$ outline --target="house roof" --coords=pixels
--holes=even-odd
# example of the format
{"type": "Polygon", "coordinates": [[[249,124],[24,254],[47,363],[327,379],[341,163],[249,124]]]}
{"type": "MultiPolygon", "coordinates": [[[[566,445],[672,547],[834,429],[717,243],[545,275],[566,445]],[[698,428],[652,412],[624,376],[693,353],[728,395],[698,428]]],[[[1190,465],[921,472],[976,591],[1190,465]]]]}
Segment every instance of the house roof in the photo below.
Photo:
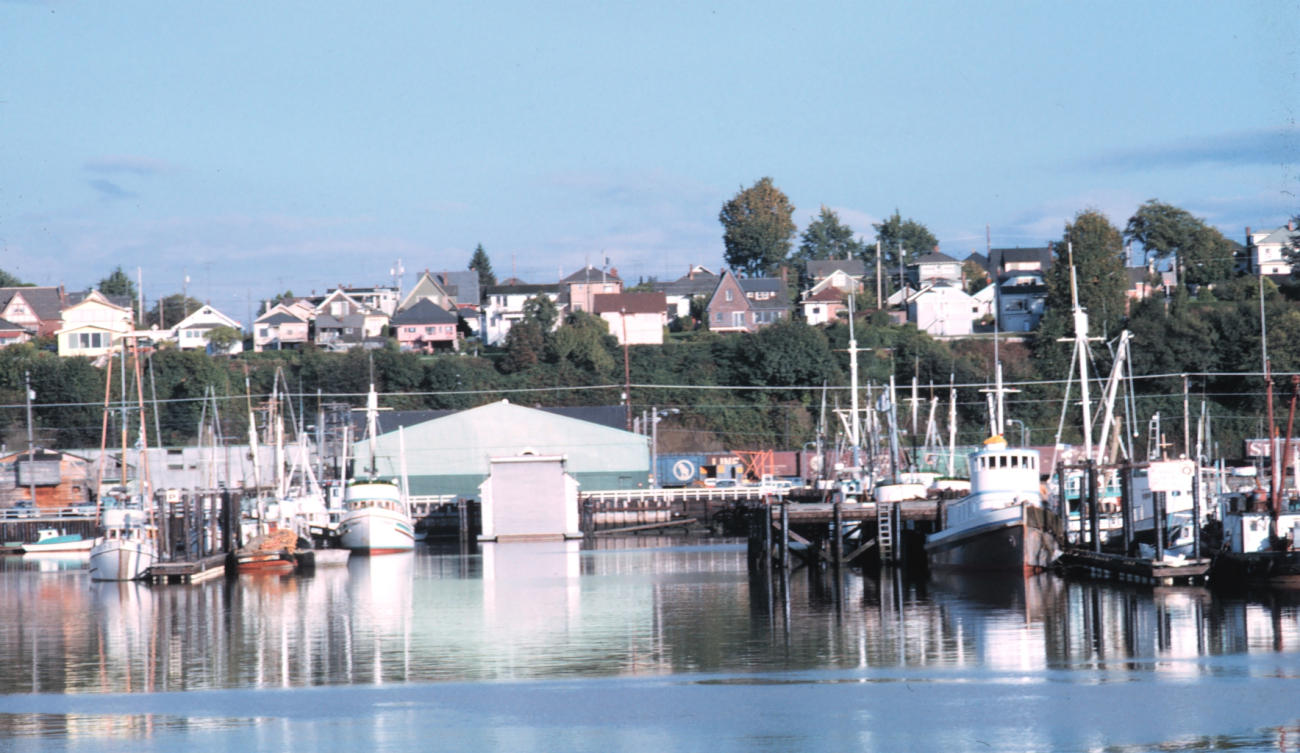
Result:
{"type": "Polygon", "coordinates": [[[789,307],[789,301],[786,282],[779,278],[738,278],[738,282],[742,290],[746,293],[751,309],[784,309],[789,307]],[[776,294],[766,300],[762,301],[748,298],[748,294],[758,292],[770,292],[776,294]]]}
{"type": "Polygon", "coordinates": [[[807,274],[811,279],[818,280],[831,276],[837,269],[851,276],[860,277],[866,275],[866,265],[861,259],[832,260],[811,260],[806,263],[807,274]]]}
{"type": "Polygon", "coordinates": [[[577,284],[589,282],[601,282],[603,273],[605,282],[623,282],[610,271],[606,271],[602,273],[602,270],[596,269],[590,265],[586,266],[560,281],[565,284],[577,284]]]}
{"type": "Polygon", "coordinates": [[[358,328],[364,328],[366,316],[363,314],[353,314],[340,317],[335,317],[331,315],[321,315],[317,317],[315,321],[317,329],[343,328],[347,327],[358,328]]]}
{"type": "Polygon", "coordinates": [[[611,294],[598,294],[593,297],[593,314],[620,312],[630,314],[648,313],[653,314],[665,313],[667,309],[666,294],[661,292],[652,292],[611,294]]]}
{"type": "Polygon", "coordinates": [[[827,286],[818,292],[810,296],[803,299],[803,302],[842,302],[846,299],[844,292],[832,286],[827,286]]]}
{"type": "Polygon", "coordinates": [[[24,299],[39,319],[46,320],[54,320],[58,319],[64,306],[65,298],[59,287],[12,287],[8,288],[0,288],[0,308],[7,306],[16,293],[21,293],[24,299]]]}
{"type": "Polygon", "coordinates": [[[653,290],[674,296],[703,295],[709,295],[715,290],[720,280],[720,275],[698,265],[691,268],[688,274],[674,281],[668,282],[655,282],[652,286],[653,290]]]}
{"type": "Polygon", "coordinates": [[[479,304],[481,293],[479,283],[478,271],[473,270],[463,271],[446,271],[434,274],[449,296],[453,296],[458,304],[462,303],[479,304]]]}
{"type": "Polygon", "coordinates": [[[0,319],[0,332],[7,332],[11,331],[26,332],[26,328],[4,319],[0,319]]]}
{"type": "Polygon", "coordinates": [[[484,295],[509,295],[513,294],[534,295],[540,293],[560,294],[560,288],[559,284],[519,284],[515,285],[505,285],[487,286],[484,290],[484,295]]]}
{"type": "MultiPolygon", "coordinates": [[[[512,286],[527,285],[528,283],[521,279],[516,277],[511,277],[498,281],[498,286],[512,286]]],[[[484,286],[487,287],[496,287],[494,286],[484,286]]]]}
{"type": "MultiPolygon", "coordinates": [[[[626,406],[549,407],[538,406],[534,409],[550,414],[584,421],[619,430],[626,430],[627,422],[626,406]]],[[[425,410],[423,411],[381,411],[378,416],[378,430],[380,434],[385,434],[432,420],[464,412],[453,410],[425,410]]],[[[365,412],[357,411],[352,415],[356,437],[365,437],[365,412]]]]}
{"type": "Polygon", "coordinates": [[[1020,262],[1037,261],[1042,271],[1047,272],[1052,264],[1053,257],[1051,247],[1014,248],[992,248],[988,257],[978,253],[971,254],[967,259],[976,261],[985,271],[994,274],[1001,270],[1006,262],[1020,262]]]}
{"type": "Polygon", "coordinates": [[[1300,237],[1300,230],[1294,230],[1286,226],[1284,226],[1275,230],[1261,240],[1257,241],[1255,245],[1270,244],[1277,244],[1288,245],[1295,239],[1300,237]]]}
{"type": "Polygon", "coordinates": [[[404,326],[446,324],[456,324],[458,320],[458,315],[439,306],[426,298],[422,298],[413,305],[395,315],[390,322],[394,326],[404,326]]]}
{"type": "Polygon", "coordinates": [[[256,324],[271,325],[276,325],[286,323],[305,323],[303,320],[285,311],[272,311],[257,320],[256,324]]]}
{"type": "Polygon", "coordinates": [[[1130,289],[1145,282],[1150,272],[1147,267],[1126,267],[1125,269],[1130,289]]]}
{"type": "Polygon", "coordinates": [[[952,263],[957,263],[957,260],[939,251],[932,251],[916,258],[909,266],[925,264],[952,263]]]}

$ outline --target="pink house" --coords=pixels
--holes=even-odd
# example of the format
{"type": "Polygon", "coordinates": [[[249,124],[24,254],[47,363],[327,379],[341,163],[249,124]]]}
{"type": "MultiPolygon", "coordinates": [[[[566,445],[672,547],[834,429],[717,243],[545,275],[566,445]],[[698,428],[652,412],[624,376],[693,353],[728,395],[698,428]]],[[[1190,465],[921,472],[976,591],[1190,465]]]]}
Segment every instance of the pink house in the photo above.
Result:
{"type": "Polygon", "coordinates": [[[417,303],[397,313],[391,320],[391,325],[402,351],[418,351],[429,353],[441,349],[459,350],[458,316],[455,312],[446,310],[429,299],[423,297],[417,303]]]}

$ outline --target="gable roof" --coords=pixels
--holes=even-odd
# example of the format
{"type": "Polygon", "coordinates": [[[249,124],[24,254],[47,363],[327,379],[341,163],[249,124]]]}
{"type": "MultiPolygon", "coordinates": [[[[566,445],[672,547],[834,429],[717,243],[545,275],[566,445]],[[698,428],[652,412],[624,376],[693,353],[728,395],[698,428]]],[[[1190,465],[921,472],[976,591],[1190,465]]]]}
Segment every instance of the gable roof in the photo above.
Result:
{"type": "Polygon", "coordinates": [[[218,326],[226,326],[241,329],[240,323],[209,305],[206,304],[186,317],[173,327],[173,329],[184,329],[197,328],[208,329],[218,326]],[[220,325],[211,323],[212,317],[221,321],[220,325]]]}
{"type": "Polygon", "coordinates": [[[409,307],[398,312],[391,320],[392,326],[406,326],[440,324],[455,324],[459,321],[457,314],[442,308],[427,298],[421,298],[419,301],[409,307]]]}
{"type": "Polygon", "coordinates": [[[592,265],[588,264],[587,266],[564,278],[560,283],[567,284],[583,284],[589,282],[602,282],[602,273],[604,282],[623,282],[611,271],[604,271],[595,269],[592,265]]]}
{"type": "Polygon", "coordinates": [[[660,292],[623,293],[619,294],[598,294],[593,297],[592,313],[661,314],[667,311],[666,293],[660,292]]]}
{"type": "Polygon", "coordinates": [[[270,325],[275,325],[287,323],[305,323],[303,320],[283,310],[273,310],[257,320],[257,324],[270,325]]]}
{"type": "Polygon", "coordinates": [[[745,278],[738,280],[741,289],[746,293],[751,309],[784,309],[789,307],[789,301],[786,282],[779,278],[745,278]],[[748,293],[769,292],[775,294],[771,297],[762,301],[749,298],[748,293]]]}
{"type": "Polygon", "coordinates": [[[26,328],[4,319],[0,319],[0,332],[7,332],[11,331],[26,332],[26,328]]]}
{"type": "Polygon", "coordinates": [[[842,271],[846,274],[855,277],[866,276],[866,265],[861,259],[832,260],[811,260],[806,263],[806,268],[808,276],[816,281],[830,276],[837,270],[842,271]]]}
{"type": "Polygon", "coordinates": [[[42,320],[57,320],[66,302],[66,297],[58,287],[12,287],[8,288],[0,288],[0,310],[8,305],[16,294],[20,294],[37,317],[42,320]]]}
{"type": "Polygon", "coordinates": [[[1275,244],[1290,245],[1293,239],[1300,238],[1300,230],[1294,230],[1286,226],[1281,226],[1262,239],[1255,242],[1256,246],[1264,244],[1275,244]]]}
{"type": "Polygon", "coordinates": [[[434,297],[449,299],[450,295],[429,271],[425,271],[403,300],[399,304],[397,309],[399,312],[413,306],[419,301],[434,297]]]}
{"type": "Polygon", "coordinates": [[[925,264],[953,263],[957,263],[957,260],[939,251],[932,251],[916,258],[909,266],[925,264]]]}
{"type": "MultiPolygon", "coordinates": [[[[626,430],[627,420],[626,405],[610,406],[548,407],[537,406],[531,409],[558,416],[587,422],[622,431],[626,430]]],[[[378,431],[382,435],[428,421],[442,418],[475,409],[462,410],[437,410],[381,411],[378,416],[378,431]]],[[[353,414],[353,421],[356,432],[354,436],[364,438],[366,429],[364,412],[358,411],[353,414]]]]}
{"type": "Polygon", "coordinates": [[[656,282],[652,284],[652,289],[657,292],[662,292],[667,295],[678,296],[709,295],[716,288],[721,276],[701,266],[697,265],[692,267],[688,274],[674,281],[668,282],[656,282]]]}
{"type": "Polygon", "coordinates": [[[984,269],[991,274],[998,274],[1007,262],[1028,262],[1037,261],[1042,271],[1047,272],[1051,268],[1053,260],[1052,248],[1048,246],[1043,247],[1011,248],[995,248],[990,250],[990,254],[986,259],[983,255],[972,254],[970,258],[979,262],[984,269]]]}
{"type": "Polygon", "coordinates": [[[479,304],[481,295],[478,272],[474,270],[467,270],[463,271],[446,271],[434,274],[447,293],[455,298],[457,304],[479,304]]]}
{"type": "Polygon", "coordinates": [[[846,294],[838,288],[828,285],[817,292],[803,299],[804,303],[813,302],[842,302],[846,300],[846,294]]]}
{"type": "Polygon", "coordinates": [[[517,284],[488,286],[484,288],[484,296],[499,295],[535,295],[541,293],[560,294],[560,284],[517,284]]]}

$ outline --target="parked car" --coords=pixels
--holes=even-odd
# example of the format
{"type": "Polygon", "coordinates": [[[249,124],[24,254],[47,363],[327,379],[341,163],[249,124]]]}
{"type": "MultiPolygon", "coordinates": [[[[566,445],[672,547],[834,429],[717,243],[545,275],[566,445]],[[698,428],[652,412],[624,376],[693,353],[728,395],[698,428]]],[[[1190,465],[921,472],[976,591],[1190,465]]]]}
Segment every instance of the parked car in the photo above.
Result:
{"type": "Polygon", "coordinates": [[[716,488],[722,489],[729,488],[737,488],[741,486],[740,482],[735,479],[717,479],[713,485],[716,488]]]}

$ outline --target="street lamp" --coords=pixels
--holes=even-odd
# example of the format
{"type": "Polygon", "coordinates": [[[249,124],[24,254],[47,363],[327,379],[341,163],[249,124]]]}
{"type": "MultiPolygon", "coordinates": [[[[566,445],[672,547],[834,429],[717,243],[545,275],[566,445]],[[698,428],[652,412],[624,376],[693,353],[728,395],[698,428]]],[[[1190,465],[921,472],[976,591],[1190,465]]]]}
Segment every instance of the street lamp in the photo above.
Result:
{"type": "Polygon", "coordinates": [[[680,413],[679,409],[673,408],[660,410],[652,405],[650,422],[651,424],[651,476],[653,480],[653,487],[658,489],[659,485],[657,459],[657,425],[659,421],[668,416],[680,413]]]}
{"type": "Polygon", "coordinates": [[[1025,448],[1029,447],[1028,438],[1028,431],[1024,422],[1016,419],[1004,419],[1005,422],[1011,424],[1017,424],[1020,426],[1021,434],[1021,447],[1025,448]]]}

